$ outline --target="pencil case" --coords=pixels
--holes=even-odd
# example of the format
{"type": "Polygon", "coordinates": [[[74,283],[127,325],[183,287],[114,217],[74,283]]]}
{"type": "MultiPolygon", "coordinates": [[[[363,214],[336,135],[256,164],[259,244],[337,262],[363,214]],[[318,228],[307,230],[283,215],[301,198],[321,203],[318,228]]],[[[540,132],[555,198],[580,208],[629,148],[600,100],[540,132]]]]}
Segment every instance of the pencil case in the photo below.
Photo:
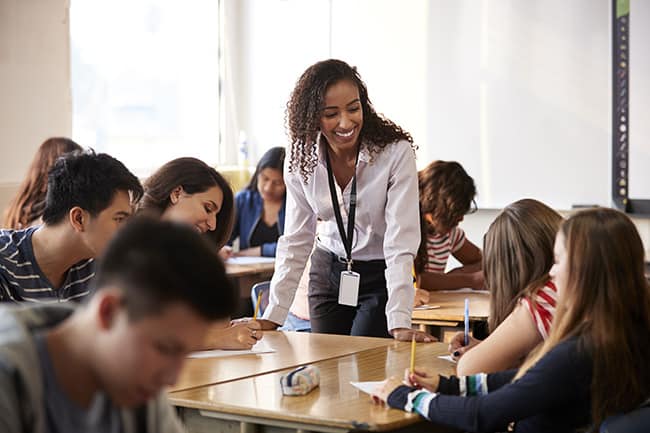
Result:
{"type": "Polygon", "coordinates": [[[318,386],[320,381],[320,373],[319,368],[313,365],[306,365],[297,368],[282,376],[280,380],[283,394],[291,396],[296,395],[305,395],[318,386]]]}

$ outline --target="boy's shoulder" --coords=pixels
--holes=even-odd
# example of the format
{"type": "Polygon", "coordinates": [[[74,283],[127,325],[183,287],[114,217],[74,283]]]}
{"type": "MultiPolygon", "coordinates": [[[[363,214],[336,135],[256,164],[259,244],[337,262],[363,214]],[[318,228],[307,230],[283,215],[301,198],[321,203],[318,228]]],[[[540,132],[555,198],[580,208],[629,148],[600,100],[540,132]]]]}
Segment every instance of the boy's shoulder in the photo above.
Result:
{"type": "Polygon", "coordinates": [[[17,255],[21,255],[27,249],[31,250],[31,235],[38,229],[38,225],[24,229],[17,230],[7,229],[0,229],[0,260],[15,259],[17,255]]]}

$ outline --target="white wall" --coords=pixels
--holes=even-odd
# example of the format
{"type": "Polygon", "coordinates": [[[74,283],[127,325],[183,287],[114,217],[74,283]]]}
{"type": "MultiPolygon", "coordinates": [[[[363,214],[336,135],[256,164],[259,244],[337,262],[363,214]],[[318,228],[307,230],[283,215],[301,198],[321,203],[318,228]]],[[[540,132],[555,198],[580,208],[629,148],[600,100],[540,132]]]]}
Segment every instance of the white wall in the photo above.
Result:
{"type": "Polygon", "coordinates": [[[68,0],[0,0],[0,96],[0,130],[3,134],[0,143],[0,204],[5,204],[6,188],[12,188],[23,178],[35,150],[45,138],[56,135],[70,136],[71,132],[71,104],[68,17],[68,0]]]}

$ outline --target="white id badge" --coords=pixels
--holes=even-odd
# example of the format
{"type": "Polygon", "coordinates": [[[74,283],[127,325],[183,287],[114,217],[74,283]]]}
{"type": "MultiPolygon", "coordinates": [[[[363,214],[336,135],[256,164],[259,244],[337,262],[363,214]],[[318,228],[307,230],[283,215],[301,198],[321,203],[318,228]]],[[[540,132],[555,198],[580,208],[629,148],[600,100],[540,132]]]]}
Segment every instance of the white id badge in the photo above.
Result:
{"type": "Polygon", "coordinates": [[[339,290],[338,304],[345,305],[356,307],[358,304],[358,296],[360,276],[356,271],[341,271],[339,290]]]}

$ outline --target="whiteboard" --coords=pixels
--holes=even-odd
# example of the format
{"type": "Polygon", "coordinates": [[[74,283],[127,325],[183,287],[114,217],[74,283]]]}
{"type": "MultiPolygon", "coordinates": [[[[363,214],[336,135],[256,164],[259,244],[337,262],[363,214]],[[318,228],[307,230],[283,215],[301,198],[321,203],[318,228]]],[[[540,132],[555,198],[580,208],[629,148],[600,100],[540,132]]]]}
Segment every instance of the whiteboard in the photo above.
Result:
{"type": "MultiPolygon", "coordinates": [[[[611,69],[610,0],[481,1],[431,1],[429,10],[428,87],[428,154],[434,159],[458,160],[477,181],[479,207],[499,208],[523,197],[534,197],[558,209],[567,209],[576,204],[610,205],[611,125],[611,69]]],[[[634,25],[641,27],[641,20],[633,19],[634,25]]]]}

